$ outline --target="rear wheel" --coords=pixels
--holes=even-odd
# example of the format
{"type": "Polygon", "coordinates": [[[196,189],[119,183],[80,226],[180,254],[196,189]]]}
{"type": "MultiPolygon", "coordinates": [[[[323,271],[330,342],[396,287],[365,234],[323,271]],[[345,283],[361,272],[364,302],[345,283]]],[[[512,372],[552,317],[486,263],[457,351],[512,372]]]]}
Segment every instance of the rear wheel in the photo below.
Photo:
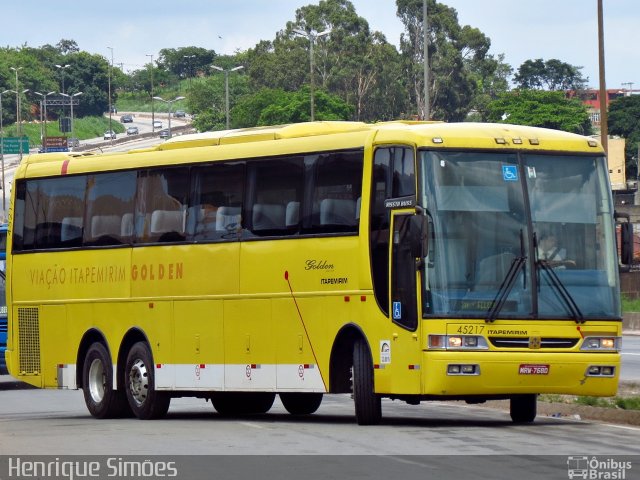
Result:
{"type": "Polygon", "coordinates": [[[531,423],[534,421],[537,414],[537,394],[527,394],[525,395],[519,395],[510,398],[510,415],[514,423],[531,423]]]}
{"type": "Polygon", "coordinates": [[[380,423],[381,419],[381,398],[374,391],[374,384],[373,363],[370,351],[368,345],[363,339],[358,339],[354,345],[353,360],[353,367],[352,378],[356,418],[358,425],[375,425],[380,423]]]}
{"type": "Polygon", "coordinates": [[[140,419],[156,419],[165,415],[169,408],[171,398],[170,395],[164,392],[158,392],[155,388],[154,366],[152,356],[148,345],[144,342],[137,342],[131,349],[127,357],[125,372],[126,393],[128,402],[135,416],[140,419]]]}
{"type": "Polygon", "coordinates": [[[130,412],[125,393],[113,389],[113,370],[110,356],[105,346],[101,343],[93,343],[87,352],[83,366],[83,374],[82,381],[85,404],[93,417],[103,419],[125,416],[130,412]]]}
{"type": "Polygon", "coordinates": [[[322,401],[323,395],[322,393],[303,393],[293,392],[291,393],[280,393],[279,395],[283,405],[290,414],[297,415],[304,415],[311,414],[317,411],[322,401]]]}
{"type": "Polygon", "coordinates": [[[217,392],[212,395],[211,400],[216,411],[222,415],[234,415],[257,414],[267,413],[271,408],[275,400],[275,393],[265,392],[217,392]]]}

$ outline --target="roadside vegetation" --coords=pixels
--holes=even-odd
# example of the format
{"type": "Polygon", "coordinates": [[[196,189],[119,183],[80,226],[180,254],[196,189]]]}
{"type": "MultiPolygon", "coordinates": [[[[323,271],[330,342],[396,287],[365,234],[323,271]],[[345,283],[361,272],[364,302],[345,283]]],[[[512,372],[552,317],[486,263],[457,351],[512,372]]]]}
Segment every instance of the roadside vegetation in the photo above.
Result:
{"type": "Polygon", "coordinates": [[[596,407],[636,411],[640,410],[640,384],[624,382],[620,384],[617,396],[611,397],[577,396],[569,395],[545,394],[539,396],[539,401],[550,403],[556,403],[596,407]]]}
{"type": "MultiPolygon", "coordinates": [[[[82,140],[99,137],[102,137],[105,131],[109,129],[109,117],[93,117],[74,118],[74,129],[73,136],[82,140]]],[[[29,137],[30,146],[35,147],[41,145],[41,123],[30,122],[22,124],[22,134],[29,137]]],[[[58,121],[49,121],[47,124],[47,137],[60,136],[72,137],[72,133],[62,133],[59,128],[58,121]]],[[[119,116],[113,115],[111,125],[113,130],[118,134],[124,132],[125,128],[119,121],[119,116]]],[[[5,136],[16,136],[15,125],[12,125],[5,129],[5,136]]]]}
{"type": "Polygon", "coordinates": [[[640,312],[640,298],[633,299],[629,298],[622,294],[622,313],[631,312],[640,312]]]}
{"type": "MultiPolygon", "coordinates": [[[[574,396],[570,395],[543,394],[539,396],[539,401],[550,403],[555,403],[570,404],[586,406],[627,410],[631,410],[635,411],[640,410],[640,384],[623,382],[620,383],[617,396],[611,397],[574,396]]],[[[622,298],[622,312],[640,312],[640,298],[636,299],[631,299],[623,295],[622,298]]]]}

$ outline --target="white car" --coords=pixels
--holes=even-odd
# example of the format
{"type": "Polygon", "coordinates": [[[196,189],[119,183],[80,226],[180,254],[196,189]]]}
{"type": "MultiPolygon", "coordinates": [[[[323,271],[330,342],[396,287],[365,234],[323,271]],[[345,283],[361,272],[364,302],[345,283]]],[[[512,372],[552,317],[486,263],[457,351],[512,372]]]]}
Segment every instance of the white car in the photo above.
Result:
{"type": "Polygon", "coordinates": [[[104,140],[115,140],[116,138],[116,134],[113,130],[109,130],[104,132],[104,140]]]}
{"type": "Polygon", "coordinates": [[[158,120],[154,120],[152,124],[153,129],[162,129],[162,122],[158,120]]]}

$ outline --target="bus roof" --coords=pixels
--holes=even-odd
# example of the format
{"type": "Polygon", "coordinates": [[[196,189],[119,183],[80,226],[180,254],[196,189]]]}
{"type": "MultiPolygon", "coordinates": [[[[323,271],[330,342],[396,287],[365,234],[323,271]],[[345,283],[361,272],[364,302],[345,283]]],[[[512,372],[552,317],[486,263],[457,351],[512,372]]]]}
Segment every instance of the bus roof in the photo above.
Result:
{"type": "Polygon", "coordinates": [[[368,124],[361,122],[333,121],[319,121],[276,126],[258,127],[191,134],[175,137],[157,146],[144,149],[135,149],[128,152],[103,153],[81,152],[35,154],[24,157],[21,167],[37,164],[73,164],[77,169],[79,163],[71,160],[92,159],[92,166],[85,164],[84,168],[100,170],[125,168],[132,163],[132,155],[203,147],[211,154],[210,147],[233,146],[233,153],[237,154],[241,151],[235,149],[242,145],[249,145],[238,158],[299,152],[303,148],[313,151],[321,151],[329,149],[362,147],[370,142],[374,145],[394,143],[401,144],[411,144],[419,148],[449,149],[517,150],[594,153],[605,154],[600,143],[592,138],[556,130],[507,124],[422,122],[418,121],[396,121],[368,124]],[[304,146],[297,141],[284,151],[279,141],[296,139],[306,142],[304,146]],[[331,142],[326,141],[326,135],[335,135],[331,142]],[[269,149],[262,142],[274,142],[269,149]],[[99,159],[99,166],[93,163],[99,159]]]}

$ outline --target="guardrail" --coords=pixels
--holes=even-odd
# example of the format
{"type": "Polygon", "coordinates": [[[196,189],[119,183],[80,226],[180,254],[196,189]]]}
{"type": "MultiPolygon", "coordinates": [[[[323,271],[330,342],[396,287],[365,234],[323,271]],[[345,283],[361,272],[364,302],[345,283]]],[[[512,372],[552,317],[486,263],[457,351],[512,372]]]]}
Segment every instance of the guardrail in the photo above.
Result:
{"type": "MultiPolygon", "coordinates": [[[[122,144],[136,140],[158,137],[160,130],[157,131],[127,136],[123,136],[114,140],[105,140],[101,142],[86,144],[81,144],[80,146],[73,148],[73,152],[79,152],[97,149],[101,149],[102,147],[122,144]]],[[[193,133],[195,130],[192,125],[184,125],[171,128],[172,135],[176,133],[182,134],[185,133],[193,133]]]]}

